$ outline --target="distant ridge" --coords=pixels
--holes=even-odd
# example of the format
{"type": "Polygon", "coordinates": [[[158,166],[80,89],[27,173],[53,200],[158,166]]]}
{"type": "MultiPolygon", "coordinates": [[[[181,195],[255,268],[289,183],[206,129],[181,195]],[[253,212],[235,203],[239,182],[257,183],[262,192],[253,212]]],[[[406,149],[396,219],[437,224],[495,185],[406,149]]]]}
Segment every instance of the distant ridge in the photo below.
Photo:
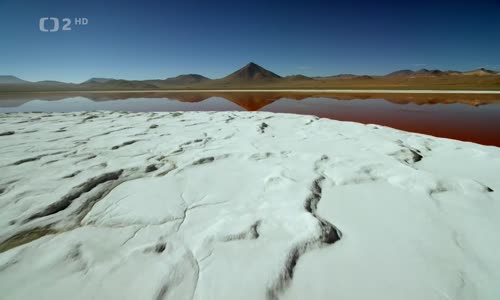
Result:
{"type": "Polygon", "coordinates": [[[319,77],[317,78],[330,79],[341,79],[345,80],[352,79],[372,79],[372,77],[367,75],[363,75],[345,74],[340,74],[331,76],[323,77],[319,77]]]}
{"type": "Polygon", "coordinates": [[[15,76],[9,75],[0,75],[0,84],[20,84],[31,83],[28,81],[26,81],[19,78],[15,76]]]}
{"type": "Polygon", "coordinates": [[[283,77],[252,62],[221,79],[211,79],[198,74],[186,74],[164,79],[136,80],[130,80],[95,77],[79,84],[50,81],[29,82],[8,74],[0,76],[0,92],[67,91],[94,91],[165,90],[188,89],[194,90],[262,89],[392,89],[458,90],[462,89],[479,90],[500,90],[500,72],[490,70],[482,68],[466,72],[452,71],[444,71],[436,69],[404,70],[395,71],[386,75],[365,75],[343,74],[328,76],[309,77],[301,74],[297,74],[283,77]]]}
{"type": "Polygon", "coordinates": [[[306,75],[297,74],[299,75],[292,75],[284,77],[284,79],[295,81],[306,80],[314,80],[313,78],[305,76],[306,75]]]}
{"type": "Polygon", "coordinates": [[[109,78],[103,78],[93,77],[95,78],[91,78],[88,80],[83,82],[82,84],[95,83],[103,83],[111,81],[117,79],[109,78]]]}
{"type": "Polygon", "coordinates": [[[464,75],[476,75],[480,76],[491,75],[495,75],[500,73],[498,72],[497,72],[483,68],[480,68],[472,71],[466,72],[461,73],[464,75]]]}
{"type": "Polygon", "coordinates": [[[198,83],[212,80],[208,78],[198,74],[184,74],[186,75],[181,75],[174,77],[165,79],[164,81],[165,83],[178,84],[189,84],[198,83]]]}
{"type": "Polygon", "coordinates": [[[499,75],[500,72],[497,72],[483,68],[482,68],[471,71],[463,72],[449,70],[451,71],[443,71],[436,69],[431,70],[425,69],[421,69],[416,71],[410,70],[401,70],[390,73],[385,76],[388,77],[397,77],[420,76],[434,76],[457,75],[474,75],[478,76],[495,75],[499,75]]]}
{"type": "Polygon", "coordinates": [[[59,81],[49,80],[46,80],[42,81],[37,81],[36,84],[41,84],[58,85],[67,85],[68,83],[61,82],[59,81]]]}
{"type": "Polygon", "coordinates": [[[440,70],[434,69],[435,70],[421,69],[416,72],[417,75],[421,75],[428,76],[426,75],[435,76],[440,76],[445,74],[447,72],[444,72],[440,70]]]}
{"type": "Polygon", "coordinates": [[[386,76],[390,77],[403,76],[410,76],[415,74],[415,72],[411,70],[407,69],[403,69],[405,70],[400,70],[387,74],[386,76]]]}
{"type": "Polygon", "coordinates": [[[238,82],[245,81],[261,81],[277,79],[281,79],[282,77],[254,63],[250,61],[250,63],[246,65],[242,68],[234,72],[227,76],[222,79],[224,81],[234,81],[238,82]]]}
{"type": "Polygon", "coordinates": [[[114,79],[98,78],[98,80],[90,80],[78,85],[80,87],[91,89],[123,89],[127,90],[138,89],[155,89],[159,88],[156,85],[143,81],[128,80],[118,79],[114,79]]]}

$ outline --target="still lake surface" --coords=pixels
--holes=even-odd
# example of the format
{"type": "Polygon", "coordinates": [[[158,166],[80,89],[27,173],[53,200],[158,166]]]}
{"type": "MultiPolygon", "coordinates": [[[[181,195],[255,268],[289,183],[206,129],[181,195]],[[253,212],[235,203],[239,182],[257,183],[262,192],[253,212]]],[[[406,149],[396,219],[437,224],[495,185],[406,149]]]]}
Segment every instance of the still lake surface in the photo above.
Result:
{"type": "Polygon", "coordinates": [[[394,98],[381,96],[367,97],[369,99],[357,99],[355,95],[349,97],[341,96],[313,96],[247,95],[225,95],[221,96],[199,95],[165,96],[145,97],[138,95],[97,95],[77,96],[39,97],[35,96],[25,97],[3,97],[0,101],[0,113],[23,112],[67,112],[103,110],[141,112],[166,111],[262,111],[311,115],[338,120],[383,125],[407,131],[427,134],[500,147],[500,94],[487,99],[460,97],[455,101],[452,96],[444,100],[436,97],[418,98],[411,96],[394,98]]]}

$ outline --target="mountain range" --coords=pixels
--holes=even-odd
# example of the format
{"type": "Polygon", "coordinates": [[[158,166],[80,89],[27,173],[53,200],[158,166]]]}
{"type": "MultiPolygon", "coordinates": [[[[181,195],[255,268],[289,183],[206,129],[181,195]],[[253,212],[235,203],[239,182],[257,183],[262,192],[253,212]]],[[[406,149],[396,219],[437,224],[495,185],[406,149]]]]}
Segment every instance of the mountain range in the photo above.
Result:
{"type": "Polygon", "coordinates": [[[0,75],[0,92],[27,91],[78,91],[101,90],[151,90],[174,89],[236,89],[240,88],[249,89],[257,88],[274,89],[335,89],[348,88],[373,89],[500,89],[500,73],[482,68],[466,72],[421,69],[416,71],[410,70],[401,70],[384,75],[376,76],[346,74],[318,77],[310,77],[300,74],[283,77],[252,62],[221,79],[211,79],[198,74],[189,74],[163,79],[141,80],[129,80],[109,78],[92,78],[79,84],[54,81],[46,81],[30,82],[11,75],[0,75]]]}

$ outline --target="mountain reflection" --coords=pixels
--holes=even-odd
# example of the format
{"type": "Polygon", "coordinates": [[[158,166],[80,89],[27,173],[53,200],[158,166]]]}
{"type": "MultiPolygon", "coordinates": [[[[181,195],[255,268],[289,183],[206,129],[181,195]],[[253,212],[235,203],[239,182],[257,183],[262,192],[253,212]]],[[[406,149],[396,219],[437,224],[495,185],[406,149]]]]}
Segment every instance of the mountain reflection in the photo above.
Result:
{"type": "Polygon", "coordinates": [[[133,98],[164,99],[173,99],[181,102],[192,103],[201,102],[213,97],[218,97],[223,98],[239,106],[248,111],[257,111],[281,99],[297,100],[298,101],[310,98],[323,98],[339,100],[359,100],[382,99],[397,104],[407,104],[412,103],[420,105],[427,104],[449,104],[458,103],[475,106],[496,103],[500,103],[500,95],[444,94],[392,94],[342,93],[317,93],[295,92],[286,93],[280,92],[207,92],[203,93],[193,92],[174,92],[68,92],[46,93],[0,93],[0,107],[5,107],[7,102],[15,101],[18,106],[25,102],[33,100],[60,100],[72,97],[84,97],[94,101],[124,100],[133,98]],[[11,100],[6,102],[3,100],[11,100]]]}

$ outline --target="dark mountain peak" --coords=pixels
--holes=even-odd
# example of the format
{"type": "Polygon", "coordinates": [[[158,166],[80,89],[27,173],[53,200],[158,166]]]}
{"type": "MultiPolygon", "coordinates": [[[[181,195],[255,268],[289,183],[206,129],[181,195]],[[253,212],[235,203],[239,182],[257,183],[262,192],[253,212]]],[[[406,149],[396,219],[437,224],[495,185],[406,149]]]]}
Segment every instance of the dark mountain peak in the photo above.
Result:
{"type": "Polygon", "coordinates": [[[246,81],[261,80],[265,80],[278,79],[282,77],[252,62],[250,62],[242,68],[227,76],[222,79],[227,80],[246,81]]]}
{"type": "Polygon", "coordinates": [[[265,69],[258,65],[252,62],[249,63],[240,69],[241,70],[249,70],[260,71],[265,70],[265,69]]]}

